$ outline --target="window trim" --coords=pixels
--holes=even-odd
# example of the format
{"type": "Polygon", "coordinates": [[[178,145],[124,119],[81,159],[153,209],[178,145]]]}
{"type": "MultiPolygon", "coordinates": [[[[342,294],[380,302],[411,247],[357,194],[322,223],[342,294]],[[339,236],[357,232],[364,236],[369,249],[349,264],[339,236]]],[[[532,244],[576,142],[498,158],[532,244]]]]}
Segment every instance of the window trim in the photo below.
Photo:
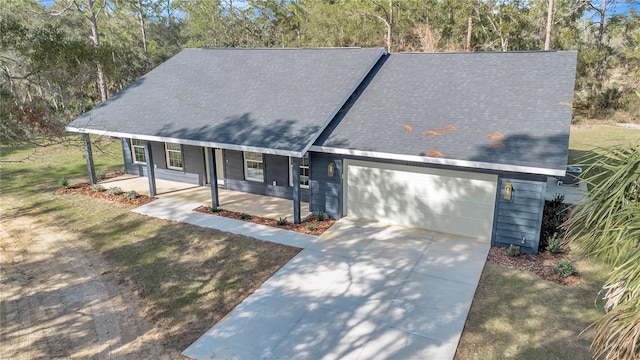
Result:
{"type": "Polygon", "coordinates": [[[245,180],[264,183],[265,181],[265,173],[264,158],[264,154],[257,152],[243,151],[243,160],[244,176],[245,180]],[[260,179],[256,177],[250,178],[248,168],[249,170],[248,164],[249,162],[261,164],[262,175],[260,179]],[[254,154],[260,154],[260,160],[251,159],[247,159],[247,153],[254,154]]]}
{"type": "Polygon", "coordinates": [[[167,169],[176,170],[184,170],[184,163],[183,148],[181,144],[167,143],[165,143],[165,153],[166,163],[167,169]],[[180,160],[182,164],[180,167],[171,165],[170,157],[170,153],[178,153],[180,156],[180,160]],[[180,148],[180,150],[173,149],[169,149],[169,144],[174,145],[178,145],[180,148]]]}
{"type": "MultiPolygon", "coordinates": [[[[310,168],[309,153],[305,153],[305,155],[301,158],[301,162],[300,169],[306,168],[308,174],[307,185],[301,184],[300,185],[301,188],[307,189],[309,188],[310,178],[310,168]],[[307,165],[302,165],[302,158],[303,159],[306,158],[307,160],[307,165]]],[[[293,168],[292,157],[289,157],[289,186],[293,186],[293,168]]]]}
{"type": "Polygon", "coordinates": [[[142,140],[136,139],[131,138],[130,141],[131,149],[132,163],[135,164],[145,164],[146,166],[146,152],[145,148],[146,144],[146,141],[142,140]],[[141,148],[143,152],[142,152],[144,159],[144,161],[139,161],[136,156],[136,148],[141,148]],[[134,141],[139,141],[143,144],[135,144],[134,141]]]}

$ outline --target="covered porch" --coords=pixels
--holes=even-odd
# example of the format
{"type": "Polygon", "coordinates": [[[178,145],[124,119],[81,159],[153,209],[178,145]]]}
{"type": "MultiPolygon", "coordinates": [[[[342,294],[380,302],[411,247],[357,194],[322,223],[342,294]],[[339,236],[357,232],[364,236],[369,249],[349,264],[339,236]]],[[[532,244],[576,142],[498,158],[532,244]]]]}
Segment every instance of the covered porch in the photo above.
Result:
{"type": "MultiPolygon", "coordinates": [[[[294,212],[293,205],[291,200],[223,189],[218,188],[219,207],[226,210],[275,219],[286,218],[291,222],[294,218],[294,212]]],[[[156,179],[156,198],[171,198],[191,203],[197,203],[207,206],[212,206],[211,188],[207,186],[202,186],[160,179],[156,179]]],[[[126,191],[134,190],[140,194],[150,195],[148,178],[132,175],[124,175],[99,182],[106,188],[119,187],[126,191]]],[[[300,213],[302,220],[310,215],[309,204],[305,202],[300,202],[300,213]]]]}

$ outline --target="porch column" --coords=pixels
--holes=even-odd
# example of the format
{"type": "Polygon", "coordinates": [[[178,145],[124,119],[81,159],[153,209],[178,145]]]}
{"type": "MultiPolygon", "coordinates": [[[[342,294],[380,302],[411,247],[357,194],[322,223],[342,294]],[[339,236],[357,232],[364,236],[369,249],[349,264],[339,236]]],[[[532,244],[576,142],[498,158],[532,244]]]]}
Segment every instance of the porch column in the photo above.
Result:
{"type": "Polygon", "coordinates": [[[155,197],[157,194],[155,174],[155,170],[152,151],[150,142],[146,140],[144,150],[145,148],[145,156],[146,160],[147,172],[149,184],[150,196],[155,197]]]}
{"type": "Polygon", "coordinates": [[[89,179],[90,184],[92,185],[96,184],[96,176],[93,158],[92,151],[89,134],[84,133],[82,136],[84,147],[84,151],[87,164],[89,179]]]}
{"type": "Polygon", "coordinates": [[[214,148],[205,148],[208,153],[209,169],[210,184],[211,188],[211,193],[212,207],[216,208],[219,207],[219,199],[217,181],[217,175],[216,162],[214,148]]]}
{"type": "Polygon", "coordinates": [[[292,157],[292,170],[293,192],[293,201],[294,219],[294,223],[297,224],[301,223],[301,215],[300,206],[301,208],[300,199],[300,158],[292,157]]]}

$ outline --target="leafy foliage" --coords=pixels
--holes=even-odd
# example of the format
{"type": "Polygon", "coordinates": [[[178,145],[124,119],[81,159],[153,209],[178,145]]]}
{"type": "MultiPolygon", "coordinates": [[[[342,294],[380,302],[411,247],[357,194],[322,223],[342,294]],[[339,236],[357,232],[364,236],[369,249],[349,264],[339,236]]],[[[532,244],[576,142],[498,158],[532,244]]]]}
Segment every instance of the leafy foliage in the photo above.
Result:
{"type": "Polygon", "coordinates": [[[326,213],[322,211],[317,211],[315,215],[317,221],[323,221],[327,220],[328,217],[326,213]]]}
{"type": "Polygon", "coordinates": [[[93,186],[92,184],[92,190],[96,192],[102,192],[106,190],[103,185],[98,184],[94,184],[93,186]]]}
{"type": "Polygon", "coordinates": [[[130,200],[134,200],[134,199],[138,198],[139,194],[136,191],[132,190],[125,193],[125,197],[130,200]]]}
{"type": "Polygon", "coordinates": [[[67,187],[68,185],[68,181],[66,177],[63,177],[58,180],[58,185],[62,187],[67,187]]]}
{"type": "Polygon", "coordinates": [[[558,253],[562,252],[562,247],[561,249],[562,242],[562,238],[556,233],[554,233],[552,237],[548,239],[548,244],[545,249],[551,253],[558,253]]]}
{"type": "Polygon", "coordinates": [[[123,193],[123,190],[119,187],[111,187],[107,189],[107,194],[112,195],[119,195],[123,193]]]}
{"type": "Polygon", "coordinates": [[[565,278],[575,273],[576,271],[575,267],[572,262],[573,261],[566,259],[562,259],[564,260],[559,260],[555,268],[556,272],[562,277],[565,278]]]}
{"type": "Polygon", "coordinates": [[[593,346],[596,357],[604,357],[608,359],[618,359],[637,358],[640,354],[640,346],[638,342],[640,335],[640,144],[631,148],[611,148],[601,157],[595,154],[583,160],[594,164],[585,171],[585,180],[595,185],[590,191],[588,201],[577,206],[570,214],[567,231],[568,239],[574,243],[586,254],[607,264],[611,270],[606,284],[603,288],[606,314],[593,325],[596,330],[593,346]]]}
{"type": "Polygon", "coordinates": [[[541,231],[538,249],[539,252],[546,250],[551,240],[554,236],[561,238],[564,231],[562,226],[568,215],[568,206],[564,202],[564,196],[558,194],[551,200],[545,202],[541,227],[541,231]]]}
{"type": "Polygon", "coordinates": [[[516,257],[521,255],[520,246],[518,246],[511,244],[507,250],[507,254],[512,257],[516,257]]]}

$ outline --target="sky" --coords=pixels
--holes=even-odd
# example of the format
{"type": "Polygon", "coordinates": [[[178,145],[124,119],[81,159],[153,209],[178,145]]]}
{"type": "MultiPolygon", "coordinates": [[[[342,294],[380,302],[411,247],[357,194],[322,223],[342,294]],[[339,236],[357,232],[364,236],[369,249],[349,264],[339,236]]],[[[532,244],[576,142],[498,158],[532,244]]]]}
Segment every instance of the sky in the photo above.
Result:
{"type": "MultiPolygon", "coordinates": [[[[607,10],[609,16],[613,14],[621,14],[628,13],[631,9],[635,9],[636,13],[640,13],[640,4],[631,4],[627,3],[623,0],[620,0],[618,4],[610,5],[607,10]]],[[[38,0],[38,2],[47,8],[55,4],[56,0],[38,0]]],[[[585,17],[589,17],[594,16],[586,14],[585,17]]],[[[596,1],[596,3],[600,4],[600,1],[596,1]]]]}

